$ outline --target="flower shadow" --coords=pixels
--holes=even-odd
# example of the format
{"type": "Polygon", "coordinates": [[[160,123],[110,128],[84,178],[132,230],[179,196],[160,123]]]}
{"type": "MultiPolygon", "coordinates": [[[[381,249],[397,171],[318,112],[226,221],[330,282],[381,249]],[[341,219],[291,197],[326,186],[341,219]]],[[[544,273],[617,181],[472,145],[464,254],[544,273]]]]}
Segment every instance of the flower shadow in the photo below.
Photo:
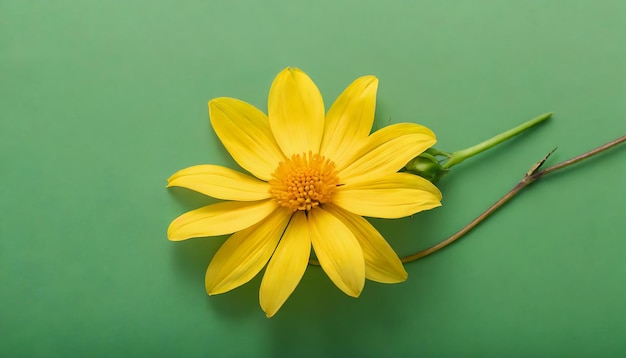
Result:
{"type": "MultiPolygon", "coordinates": [[[[407,327],[412,326],[412,321],[419,320],[421,315],[428,314],[426,302],[428,294],[422,296],[416,288],[416,282],[424,282],[424,276],[433,273],[410,269],[409,282],[393,285],[380,284],[368,281],[360,298],[356,299],[346,296],[334,286],[319,267],[310,267],[299,287],[282,309],[271,321],[273,338],[273,356],[291,356],[296,352],[303,357],[314,355],[331,356],[361,356],[366,352],[366,356],[387,356],[386,349],[391,349],[394,343],[380,341],[389,337],[405,337],[407,327]],[[310,351],[305,350],[307,346],[316,348],[310,351]]],[[[423,292],[428,293],[429,289],[427,283],[418,285],[423,292]]],[[[442,283],[437,283],[440,290],[442,283]]]]}
{"type": "Polygon", "coordinates": [[[230,321],[235,320],[247,321],[251,318],[257,317],[264,318],[264,314],[260,308],[258,301],[258,294],[262,273],[247,283],[231,291],[217,295],[208,297],[207,303],[211,310],[215,312],[218,316],[230,321]]]}
{"type": "MultiPolygon", "coordinates": [[[[217,251],[229,235],[214,237],[196,238],[173,243],[171,250],[171,259],[172,267],[177,276],[189,287],[189,291],[197,294],[199,286],[204,292],[204,279],[207,267],[217,251]]],[[[227,293],[210,297],[204,293],[208,309],[228,319],[236,319],[251,315],[255,311],[259,311],[258,300],[258,279],[255,279],[241,287],[227,293]]],[[[169,189],[171,199],[181,213],[207,205],[216,203],[221,201],[181,188],[174,187],[169,189]]]]}
{"type": "MultiPolygon", "coordinates": [[[[172,266],[180,279],[186,281],[191,292],[197,293],[200,286],[204,292],[204,279],[206,270],[211,260],[219,248],[228,236],[221,236],[219,237],[201,238],[188,240],[184,242],[176,243],[171,251],[172,266]]],[[[205,295],[208,309],[227,319],[239,319],[256,313],[261,312],[258,305],[258,289],[260,282],[258,277],[250,282],[230,292],[214,296],[205,295]]]]}
{"type": "Polygon", "coordinates": [[[184,188],[178,187],[171,187],[167,189],[172,202],[176,205],[177,210],[183,212],[195,209],[204,206],[220,202],[220,200],[216,199],[210,197],[184,188]]]}

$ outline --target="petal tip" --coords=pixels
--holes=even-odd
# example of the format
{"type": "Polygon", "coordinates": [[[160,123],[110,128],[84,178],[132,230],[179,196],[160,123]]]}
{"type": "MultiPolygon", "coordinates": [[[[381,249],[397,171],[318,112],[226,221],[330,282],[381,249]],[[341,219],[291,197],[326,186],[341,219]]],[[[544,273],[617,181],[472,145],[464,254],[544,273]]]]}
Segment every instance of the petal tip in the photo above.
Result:
{"type": "Polygon", "coordinates": [[[208,101],[208,106],[209,110],[212,110],[219,109],[219,105],[222,104],[223,104],[228,101],[236,100],[236,99],[228,97],[216,97],[218,98],[214,98],[208,101]]]}
{"type": "Polygon", "coordinates": [[[345,286],[339,288],[347,295],[354,298],[359,298],[359,297],[363,290],[365,282],[365,278],[364,277],[362,281],[360,284],[356,284],[356,286],[352,286],[352,285],[345,282],[345,286]]]}
{"type": "Polygon", "coordinates": [[[213,296],[226,292],[222,290],[219,290],[219,282],[214,282],[216,281],[208,278],[210,277],[206,277],[205,280],[205,289],[208,296],[213,296]]]}
{"type": "Polygon", "coordinates": [[[346,290],[345,293],[349,296],[355,298],[359,298],[360,295],[362,291],[362,289],[358,289],[360,290],[346,290]]]}
{"type": "Polygon", "coordinates": [[[262,307],[263,310],[267,318],[271,318],[278,312],[279,308],[273,307],[267,308],[269,307],[262,307]]]}
{"type": "Polygon", "coordinates": [[[400,282],[406,281],[408,278],[408,274],[405,269],[404,271],[403,269],[403,272],[401,276],[402,277],[402,281],[400,282]]]}
{"type": "Polygon", "coordinates": [[[396,276],[395,274],[389,282],[386,283],[398,283],[405,282],[408,278],[408,273],[406,272],[403,268],[401,272],[395,272],[396,276]]]}
{"type": "Polygon", "coordinates": [[[169,229],[168,228],[167,236],[169,241],[174,241],[172,242],[181,241],[182,239],[176,236],[173,232],[173,230],[169,229]]]}
{"type": "Polygon", "coordinates": [[[368,75],[361,77],[361,79],[368,84],[365,85],[369,86],[373,85],[377,86],[379,82],[378,78],[376,76],[372,75],[368,75]]]}
{"type": "Polygon", "coordinates": [[[287,74],[291,75],[294,71],[298,71],[299,69],[295,67],[288,66],[284,68],[277,74],[276,78],[281,77],[279,76],[287,74]]]}
{"type": "Polygon", "coordinates": [[[168,227],[167,232],[167,234],[168,240],[173,241],[177,241],[173,239],[175,238],[174,237],[173,232],[174,231],[172,227],[175,221],[172,221],[168,227]]]}
{"type": "Polygon", "coordinates": [[[192,237],[181,235],[177,232],[180,227],[181,226],[177,224],[178,222],[180,217],[175,219],[170,223],[170,224],[167,231],[167,236],[169,241],[182,241],[190,238],[192,237]]]}

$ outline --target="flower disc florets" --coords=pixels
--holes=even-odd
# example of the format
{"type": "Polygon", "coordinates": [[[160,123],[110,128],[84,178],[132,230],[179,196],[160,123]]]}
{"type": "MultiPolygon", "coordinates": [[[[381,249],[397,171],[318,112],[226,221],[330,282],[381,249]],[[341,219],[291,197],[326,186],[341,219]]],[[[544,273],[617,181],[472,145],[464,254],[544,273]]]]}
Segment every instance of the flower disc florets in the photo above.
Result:
{"type": "Polygon", "coordinates": [[[330,202],[337,186],[340,182],[333,162],[323,156],[310,152],[307,154],[294,154],[291,158],[281,162],[275,171],[272,175],[273,178],[269,181],[270,187],[270,192],[280,205],[289,208],[293,211],[299,210],[304,211],[308,211],[324,203],[330,202]]]}

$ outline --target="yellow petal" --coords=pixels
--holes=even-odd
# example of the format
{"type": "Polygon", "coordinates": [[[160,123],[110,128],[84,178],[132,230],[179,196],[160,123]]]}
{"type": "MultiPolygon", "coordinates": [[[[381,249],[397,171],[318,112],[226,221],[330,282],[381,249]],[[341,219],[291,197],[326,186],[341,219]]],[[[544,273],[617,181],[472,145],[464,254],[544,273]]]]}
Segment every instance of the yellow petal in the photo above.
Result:
{"type": "Polygon", "coordinates": [[[262,221],[253,226],[232,235],[219,249],[212,260],[207,270],[205,278],[205,287],[209,295],[224,293],[244,284],[254,277],[265,265],[271,256],[282,235],[291,215],[290,211],[280,207],[262,221]]]}
{"type": "Polygon", "coordinates": [[[322,268],[339,289],[348,295],[354,297],[358,297],[363,289],[365,277],[365,267],[362,249],[354,235],[340,220],[321,208],[315,208],[309,212],[308,217],[312,244],[318,259],[322,268]]]}
{"type": "Polygon", "coordinates": [[[257,177],[266,181],[270,179],[279,162],[285,159],[274,138],[269,126],[267,116],[250,104],[233,98],[219,98],[209,101],[209,113],[212,125],[217,135],[234,160],[243,168],[257,177]]]}
{"type": "Polygon", "coordinates": [[[365,262],[365,277],[370,280],[383,283],[395,283],[405,281],[408,275],[403,266],[398,256],[392,248],[378,231],[364,218],[346,211],[332,204],[327,204],[323,208],[339,219],[354,233],[362,249],[365,262]]]}
{"type": "Polygon", "coordinates": [[[375,112],[378,81],[375,76],[364,76],[356,80],[346,88],[333,104],[327,114],[322,142],[320,149],[321,154],[333,160],[337,166],[341,167],[345,166],[352,153],[359,148],[368,136],[371,130],[375,112]]]}
{"type": "Polygon", "coordinates": [[[263,200],[265,201],[247,202],[241,202],[233,201],[209,205],[186,213],[178,217],[171,223],[168,229],[168,238],[172,241],[178,241],[196,237],[215,236],[232,233],[249,227],[257,223],[268,216],[277,207],[277,203],[273,200],[263,200]]]}
{"type": "Polygon", "coordinates": [[[168,183],[167,187],[182,187],[216,198],[225,200],[254,201],[270,198],[269,188],[269,184],[252,177],[224,167],[215,165],[197,165],[178,171],[168,179],[168,183]]]}
{"type": "Polygon", "coordinates": [[[413,158],[436,143],[435,135],[431,130],[423,126],[411,123],[401,123],[385,127],[377,131],[368,137],[364,144],[353,156],[346,167],[338,167],[339,173],[342,183],[363,180],[359,177],[373,177],[395,173],[404,166],[413,158]]]}
{"type": "Polygon", "coordinates": [[[290,157],[294,154],[300,154],[309,152],[318,153],[324,126],[324,106],[321,94],[312,80],[303,72],[296,68],[287,68],[278,74],[273,82],[269,93],[268,106],[268,113],[270,126],[278,144],[286,156],[290,157]]]}
{"type": "Polygon", "coordinates": [[[265,272],[260,288],[260,305],[268,317],[272,317],[280,308],[295,289],[302,277],[306,269],[310,255],[311,243],[309,229],[306,216],[303,211],[297,211],[293,216],[270,261],[265,272]]]}
{"type": "Polygon", "coordinates": [[[382,218],[398,218],[408,216],[418,212],[440,206],[441,193],[431,182],[418,176],[406,173],[395,173],[392,174],[359,182],[339,186],[333,197],[334,204],[357,215],[382,218]]]}

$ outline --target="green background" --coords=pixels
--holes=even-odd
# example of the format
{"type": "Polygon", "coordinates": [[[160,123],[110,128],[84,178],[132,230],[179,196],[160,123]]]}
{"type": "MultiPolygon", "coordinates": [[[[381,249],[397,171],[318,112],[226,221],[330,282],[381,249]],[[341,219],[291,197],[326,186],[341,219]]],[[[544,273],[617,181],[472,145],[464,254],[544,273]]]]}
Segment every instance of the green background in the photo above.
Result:
{"type": "Polygon", "coordinates": [[[196,1],[3,1],[0,9],[0,357],[331,356],[526,357],[626,356],[626,209],[626,148],[621,147],[535,184],[456,245],[407,267],[409,281],[394,286],[368,282],[360,299],[343,295],[318,268],[310,267],[296,291],[273,319],[267,319],[258,305],[259,278],[227,294],[208,298],[203,283],[205,269],[224,237],[169,243],[165,231],[172,218],[212,200],[185,191],[164,189],[168,175],[193,164],[212,163],[236,167],[210,128],[206,104],[211,97],[228,96],[244,99],[265,111],[268,91],[274,76],[287,65],[304,69],[318,85],[328,106],[355,77],[372,73],[380,79],[376,127],[410,120],[431,127],[439,137],[438,148],[451,151],[464,148],[547,111],[555,111],[553,120],[460,166],[439,183],[444,195],[443,207],[402,220],[371,220],[401,255],[427,247],[456,231],[513,186],[532,164],[558,145],[550,164],[564,160],[626,134],[626,2],[621,0],[505,1],[196,1]]]}

